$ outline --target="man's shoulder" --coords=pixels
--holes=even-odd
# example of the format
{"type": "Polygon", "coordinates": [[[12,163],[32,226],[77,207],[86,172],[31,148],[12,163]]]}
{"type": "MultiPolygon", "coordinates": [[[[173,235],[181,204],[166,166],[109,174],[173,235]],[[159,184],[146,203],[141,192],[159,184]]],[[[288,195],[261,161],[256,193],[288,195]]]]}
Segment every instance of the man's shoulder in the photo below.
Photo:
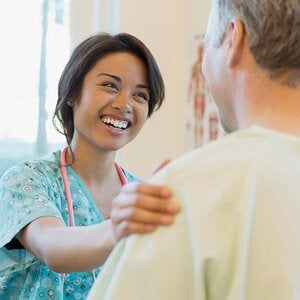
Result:
{"type": "Polygon", "coordinates": [[[240,130],[240,131],[233,133],[227,135],[217,140],[211,142],[199,148],[190,151],[177,158],[173,163],[173,166],[176,167],[184,166],[188,164],[193,165],[197,163],[205,165],[210,165],[215,163],[223,163],[229,160],[238,160],[246,159],[251,153],[251,148],[255,149],[264,137],[260,135],[254,133],[249,130],[240,130]]]}
{"type": "Polygon", "coordinates": [[[256,153],[259,151],[260,145],[264,144],[266,136],[258,131],[249,128],[229,134],[219,139],[209,143],[201,147],[190,151],[182,155],[173,161],[165,168],[154,177],[153,181],[164,182],[185,180],[191,177],[199,177],[203,179],[208,178],[212,179],[218,176],[237,174],[242,172],[251,165],[251,161],[256,158],[256,153]]]}

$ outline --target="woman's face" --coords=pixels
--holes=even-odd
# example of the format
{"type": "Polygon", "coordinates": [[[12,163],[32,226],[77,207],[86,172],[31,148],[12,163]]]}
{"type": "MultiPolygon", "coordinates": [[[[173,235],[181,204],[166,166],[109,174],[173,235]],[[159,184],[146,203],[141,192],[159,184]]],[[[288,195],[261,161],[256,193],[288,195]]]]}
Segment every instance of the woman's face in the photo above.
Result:
{"type": "Polygon", "coordinates": [[[88,145],[105,152],[118,150],[136,137],[146,121],[148,113],[148,104],[150,97],[149,85],[145,66],[142,60],[132,54],[124,52],[120,52],[107,55],[99,60],[95,65],[86,75],[84,79],[80,99],[75,100],[74,111],[74,133],[72,141],[72,145],[88,145]]]}

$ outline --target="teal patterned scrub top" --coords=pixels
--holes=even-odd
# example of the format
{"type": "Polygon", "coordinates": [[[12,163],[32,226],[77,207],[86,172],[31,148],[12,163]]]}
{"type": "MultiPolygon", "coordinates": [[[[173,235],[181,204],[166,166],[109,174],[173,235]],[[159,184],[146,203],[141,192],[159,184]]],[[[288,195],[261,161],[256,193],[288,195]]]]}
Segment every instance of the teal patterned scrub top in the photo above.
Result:
{"type": "MultiPolygon", "coordinates": [[[[16,238],[16,234],[25,226],[35,219],[44,216],[53,216],[61,219],[69,226],[69,220],[64,187],[61,174],[60,161],[60,150],[40,159],[27,160],[9,169],[2,177],[0,183],[0,299],[10,300],[23,299],[85,299],[94,281],[92,272],[66,274],[63,282],[61,274],[55,273],[30,253],[22,247],[16,238]]],[[[105,220],[94,203],[84,184],[72,168],[68,166],[67,170],[73,204],[75,222],[75,226],[86,226],[100,223],[105,220]]],[[[141,181],[131,174],[122,169],[128,182],[141,181]]],[[[99,274],[100,268],[95,270],[95,276],[99,274]]]]}

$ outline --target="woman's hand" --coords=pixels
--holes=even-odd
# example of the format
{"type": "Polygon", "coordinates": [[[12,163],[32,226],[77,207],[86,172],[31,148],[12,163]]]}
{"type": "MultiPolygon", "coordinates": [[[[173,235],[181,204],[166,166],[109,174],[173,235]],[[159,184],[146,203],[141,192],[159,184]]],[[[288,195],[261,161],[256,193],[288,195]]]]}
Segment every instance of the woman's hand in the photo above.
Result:
{"type": "Polygon", "coordinates": [[[153,168],[153,169],[150,174],[150,177],[154,175],[159,171],[169,164],[171,161],[171,159],[167,158],[166,158],[153,168]]]}
{"type": "Polygon", "coordinates": [[[178,203],[170,199],[172,195],[172,191],[168,187],[144,183],[138,183],[130,183],[123,186],[120,193],[112,202],[111,221],[113,226],[116,239],[118,240],[131,233],[147,233],[151,232],[159,225],[169,225],[173,223],[175,215],[179,212],[180,209],[178,203]]]}

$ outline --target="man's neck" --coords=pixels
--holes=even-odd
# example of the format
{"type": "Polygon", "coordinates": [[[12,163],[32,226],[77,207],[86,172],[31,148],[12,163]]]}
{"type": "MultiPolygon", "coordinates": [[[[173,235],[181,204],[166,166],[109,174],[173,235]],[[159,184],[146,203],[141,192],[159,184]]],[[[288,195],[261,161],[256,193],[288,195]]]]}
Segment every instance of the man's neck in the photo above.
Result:
{"type": "Polygon", "coordinates": [[[247,82],[243,81],[237,91],[235,99],[235,112],[239,129],[248,127],[255,124],[271,129],[295,135],[300,135],[300,127],[299,123],[300,109],[300,86],[292,88],[273,81],[266,77],[262,76],[261,80],[249,78],[247,82]]]}

